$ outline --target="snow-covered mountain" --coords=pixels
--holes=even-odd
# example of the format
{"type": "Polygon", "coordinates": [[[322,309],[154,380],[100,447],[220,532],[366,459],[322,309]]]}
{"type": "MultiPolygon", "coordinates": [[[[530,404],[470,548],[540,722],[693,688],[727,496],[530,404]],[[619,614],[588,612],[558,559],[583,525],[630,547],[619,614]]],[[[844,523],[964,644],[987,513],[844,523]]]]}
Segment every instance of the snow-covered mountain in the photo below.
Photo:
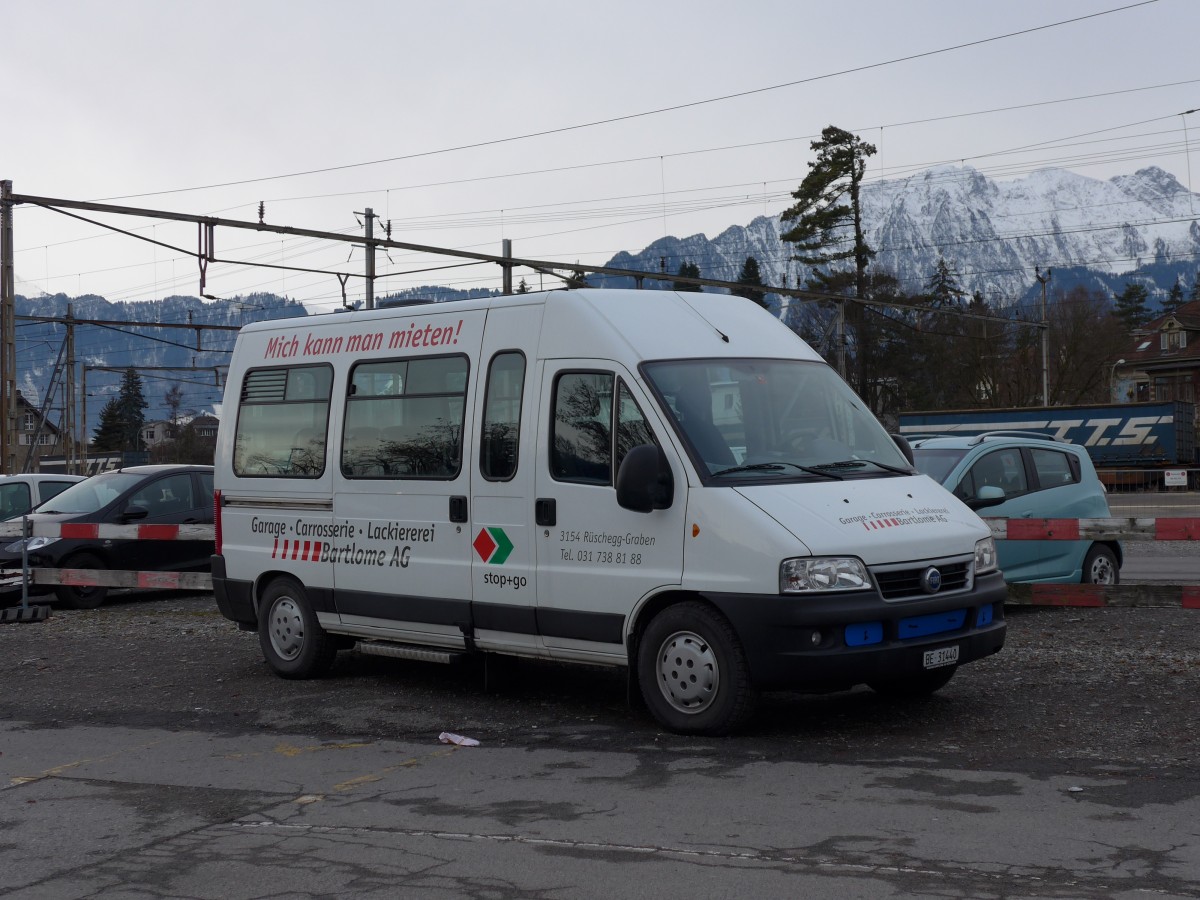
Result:
{"type": "MultiPolygon", "coordinates": [[[[1036,286],[1035,267],[1055,269],[1055,286],[1064,290],[1070,280],[1091,280],[1111,287],[1113,277],[1156,264],[1167,264],[1191,285],[1200,255],[1200,195],[1192,194],[1173,176],[1156,166],[1105,181],[1050,168],[1013,181],[993,181],[968,166],[934,168],[908,177],[865,184],[862,191],[866,243],[878,252],[873,265],[896,276],[907,293],[924,289],[940,255],[960,274],[963,287],[1001,305],[1018,300],[1036,286]]],[[[704,276],[735,281],[748,255],[756,257],[765,283],[795,286],[809,275],[807,269],[790,259],[789,245],[782,244],[780,216],[755,218],[748,226],[732,226],[711,240],[704,235],[658,240],[637,254],[621,253],[611,259],[610,266],[642,270],[675,272],[683,261],[695,262],[704,276]]],[[[1150,286],[1164,293],[1174,281],[1150,286]]]]}

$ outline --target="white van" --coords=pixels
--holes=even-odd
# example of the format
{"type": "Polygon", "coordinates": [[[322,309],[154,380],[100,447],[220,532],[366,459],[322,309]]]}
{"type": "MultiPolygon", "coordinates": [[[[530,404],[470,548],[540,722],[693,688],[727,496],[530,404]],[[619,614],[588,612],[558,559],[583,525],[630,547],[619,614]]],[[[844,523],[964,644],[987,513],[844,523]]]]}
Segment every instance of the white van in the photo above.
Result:
{"type": "Polygon", "coordinates": [[[258,634],[266,660],[282,677],[305,678],[325,673],[339,649],[446,662],[465,653],[497,653],[627,667],[653,715],[671,731],[726,733],[745,720],[758,689],[838,689],[864,683],[890,694],[923,694],[944,686],[958,666],[996,652],[1003,646],[1005,587],[988,527],[962,503],[917,470],[857,396],[811,348],[757,304],[724,294],[577,289],[261,322],[241,329],[231,363],[216,457],[215,593],[223,615],[258,634]]]}

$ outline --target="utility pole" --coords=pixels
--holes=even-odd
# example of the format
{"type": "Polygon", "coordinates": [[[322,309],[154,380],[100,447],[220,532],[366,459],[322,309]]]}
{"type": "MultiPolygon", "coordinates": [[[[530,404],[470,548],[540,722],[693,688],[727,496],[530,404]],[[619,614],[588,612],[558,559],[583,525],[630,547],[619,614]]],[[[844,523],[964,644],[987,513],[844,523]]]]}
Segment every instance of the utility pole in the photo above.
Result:
{"type": "Polygon", "coordinates": [[[837,367],[838,373],[844,380],[847,378],[846,359],[845,311],[845,300],[838,300],[837,305],[837,367]]]}
{"type": "Polygon", "coordinates": [[[2,180],[0,184],[0,473],[11,474],[17,471],[15,461],[17,442],[15,339],[15,287],[12,198],[12,180],[2,180]]]}
{"type": "MultiPolygon", "coordinates": [[[[509,295],[513,294],[512,273],[513,267],[510,262],[502,265],[502,294],[509,295]]],[[[510,259],[512,255],[512,244],[511,239],[502,239],[502,245],[501,256],[505,258],[510,259]]]]}
{"type": "Polygon", "coordinates": [[[1047,284],[1051,279],[1053,270],[1048,268],[1043,278],[1039,267],[1035,267],[1035,276],[1041,285],[1042,299],[1042,371],[1043,393],[1043,406],[1049,407],[1048,377],[1049,361],[1049,326],[1047,308],[1047,284]]]}
{"type": "Polygon", "coordinates": [[[68,302],[66,316],[66,374],[61,435],[63,439],[63,449],[66,473],[71,474],[79,474],[76,456],[76,423],[75,416],[77,399],[75,381],[75,367],[76,363],[74,343],[74,327],[73,304],[68,302]]]}
{"type": "Polygon", "coordinates": [[[373,209],[368,207],[365,211],[365,247],[366,251],[365,272],[365,307],[372,310],[375,306],[374,293],[375,263],[375,247],[373,241],[373,209]]]}

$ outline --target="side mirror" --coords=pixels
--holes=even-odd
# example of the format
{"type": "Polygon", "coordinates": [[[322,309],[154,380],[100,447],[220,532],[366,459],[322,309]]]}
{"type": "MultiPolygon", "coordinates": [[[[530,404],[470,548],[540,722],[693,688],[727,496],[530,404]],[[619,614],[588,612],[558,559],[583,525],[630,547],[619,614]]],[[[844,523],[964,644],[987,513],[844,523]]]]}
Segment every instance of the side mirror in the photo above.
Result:
{"type": "Polygon", "coordinates": [[[966,505],[973,510],[977,510],[1001,504],[1006,500],[1006,495],[1003,489],[997,486],[988,485],[979,488],[976,497],[967,501],[966,505]]]}
{"type": "Polygon", "coordinates": [[[617,502],[623,508],[639,512],[648,513],[656,509],[669,509],[673,501],[673,475],[664,453],[658,446],[648,444],[634,447],[627,453],[618,470],[615,487],[617,502]]]}
{"type": "Polygon", "coordinates": [[[899,433],[892,433],[890,436],[910,464],[915,467],[915,457],[911,446],[907,439],[899,433]]]}
{"type": "Polygon", "coordinates": [[[147,518],[149,514],[149,509],[144,506],[133,504],[129,504],[121,514],[122,521],[130,521],[147,518]]]}

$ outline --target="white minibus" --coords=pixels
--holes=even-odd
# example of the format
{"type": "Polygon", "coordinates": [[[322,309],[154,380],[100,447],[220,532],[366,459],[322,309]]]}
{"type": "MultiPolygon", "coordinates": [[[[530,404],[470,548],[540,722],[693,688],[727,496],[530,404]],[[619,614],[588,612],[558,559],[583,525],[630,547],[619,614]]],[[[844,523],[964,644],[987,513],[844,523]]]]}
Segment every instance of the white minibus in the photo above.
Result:
{"type": "Polygon", "coordinates": [[[677,733],[726,734],[746,721],[757,692],[770,689],[832,690],[865,684],[884,694],[915,695],[937,691],[960,666],[999,651],[1003,644],[1005,587],[988,527],[955,497],[913,467],[906,443],[890,436],[843,380],[802,340],[754,302],[719,294],[583,289],[384,308],[257,323],[241,330],[232,356],[216,457],[214,589],[223,615],[258,634],[265,659],[284,678],[316,677],[328,670],[340,649],[444,662],[469,654],[500,654],[624,667],[657,722],[677,733]]]}

